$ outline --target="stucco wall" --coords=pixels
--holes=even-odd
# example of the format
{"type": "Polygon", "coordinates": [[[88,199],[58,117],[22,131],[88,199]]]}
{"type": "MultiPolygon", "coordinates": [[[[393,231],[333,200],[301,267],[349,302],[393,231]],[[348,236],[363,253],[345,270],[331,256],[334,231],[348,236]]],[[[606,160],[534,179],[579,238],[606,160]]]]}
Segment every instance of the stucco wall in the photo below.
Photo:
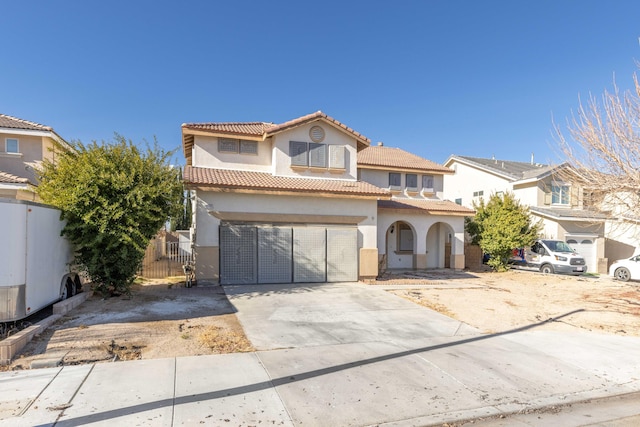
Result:
{"type": "Polygon", "coordinates": [[[0,134],[0,170],[10,174],[29,179],[31,182],[35,182],[35,175],[32,169],[26,167],[25,163],[43,160],[43,141],[44,137],[38,136],[11,134],[0,134]],[[7,138],[11,138],[18,139],[18,144],[19,154],[5,153],[5,143],[7,138]]]}
{"type": "Polygon", "coordinates": [[[273,148],[274,174],[280,176],[319,177],[317,178],[355,180],[357,177],[357,143],[355,139],[347,134],[323,122],[313,122],[278,134],[273,137],[274,141],[273,148]],[[320,143],[328,145],[342,145],[346,147],[345,154],[345,169],[315,168],[291,166],[291,161],[289,153],[289,141],[312,142],[308,131],[315,125],[322,127],[325,132],[325,139],[320,143]]]}
{"type": "Polygon", "coordinates": [[[218,137],[195,136],[194,142],[192,164],[198,167],[208,167],[226,169],[247,170],[265,172],[271,172],[272,153],[271,144],[271,140],[261,141],[257,142],[258,154],[224,153],[218,152],[218,137]]]}
{"type": "Polygon", "coordinates": [[[444,198],[453,201],[461,197],[463,206],[473,208],[473,201],[479,201],[479,197],[473,197],[474,191],[484,191],[484,200],[486,201],[492,193],[499,192],[512,191],[512,185],[507,179],[487,173],[457,162],[455,162],[448,166],[456,169],[453,175],[444,175],[444,198]]]}

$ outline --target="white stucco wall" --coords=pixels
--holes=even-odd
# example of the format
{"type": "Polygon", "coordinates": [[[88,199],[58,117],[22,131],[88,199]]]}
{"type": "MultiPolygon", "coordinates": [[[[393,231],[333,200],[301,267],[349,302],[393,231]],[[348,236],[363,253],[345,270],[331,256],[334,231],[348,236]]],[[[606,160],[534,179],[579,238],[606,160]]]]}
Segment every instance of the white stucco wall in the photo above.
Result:
{"type": "Polygon", "coordinates": [[[271,140],[261,141],[257,142],[258,154],[222,153],[218,152],[218,137],[195,136],[193,150],[192,165],[198,167],[207,167],[225,169],[243,170],[265,172],[271,172],[272,157],[271,140]]]}
{"type": "Polygon", "coordinates": [[[473,208],[473,201],[479,201],[478,197],[474,198],[473,193],[477,191],[483,191],[485,202],[489,198],[492,193],[510,191],[512,191],[512,184],[506,179],[477,169],[458,162],[454,162],[447,166],[456,170],[453,175],[444,175],[444,198],[453,201],[459,198],[462,198],[462,206],[473,208]]]}
{"type": "Polygon", "coordinates": [[[315,121],[278,134],[273,137],[274,141],[273,146],[273,173],[277,176],[287,176],[310,177],[329,179],[356,180],[357,176],[357,142],[354,138],[347,134],[322,121],[315,121]],[[320,143],[330,145],[341,145],[346,147],[345,154],[345,169],[315,168],[302,167],[296,166],[292,168],[289,152],[289,141],[313,142],[309,135],[309,130],[316,125],[322,127],[325,132],[325,139],[320,143]]]}
{"type": "Polygon", "coordinates": [[[325,198],[310,196],[280,196],[257,194],[217,193],[202,191],[198,191],[196,216],[197,224],[196,244],[200,246],[219,246],[218,229],[220,221],[208,212],[211,211],[251,213],[310,215],[357,216],[367,217],[358,225],[359,235],[359,247],[370,248],[375,248],[377,241],[377,201],[368,199],[332,198],[325,198]]]}

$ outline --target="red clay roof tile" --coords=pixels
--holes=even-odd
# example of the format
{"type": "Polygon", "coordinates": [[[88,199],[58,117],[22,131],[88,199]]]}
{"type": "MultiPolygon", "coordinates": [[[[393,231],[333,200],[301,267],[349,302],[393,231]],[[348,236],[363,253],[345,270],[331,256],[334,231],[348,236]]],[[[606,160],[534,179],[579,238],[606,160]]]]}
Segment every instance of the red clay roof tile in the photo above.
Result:
{"type": "Polygon", "coordinates": [[[319,194],[340,194],[358,196],[367,196],[377,198],[390,198],[389,190],[379,188],[369,183],[358,181],[326,179],[305,178],[274,176],[269,173],[249,171],[216,169],[186,166],[183,178],[186,185],[202,186],[216,188],[226,188],[269,191],[280,191],[301,192],[319,194]]]}
{"type": "Polygon", "coordinates": [[[406,209],[449,214],[462,214],[470,216],[474,215],[475,211],[447,200],[434,200],[426,199],[422,200],[412,199],[395,199],[391,200],[378,200],[378,209],[406,209]]]}
{"type": "Polygon", "coordinates": [[[444,173],[453,173],[453,170],[432,161],[423,158],[398,148],[381,146],[370,146],[358,152],[357,159],[358,167],[368,167],[366,166],[401,169],[407,169],[420,171],[444,173]]]}

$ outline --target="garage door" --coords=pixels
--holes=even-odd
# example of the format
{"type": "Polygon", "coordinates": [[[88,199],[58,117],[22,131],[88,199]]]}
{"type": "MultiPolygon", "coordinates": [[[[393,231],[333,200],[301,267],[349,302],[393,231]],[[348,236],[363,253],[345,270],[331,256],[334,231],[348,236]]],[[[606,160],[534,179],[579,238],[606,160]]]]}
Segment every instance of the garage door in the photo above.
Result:
{"type": "Polygon", "coordinates": [[[258,240],[258,283],[290,283],[292,280],[292,229],[285,227],[272,227],[270,228],[260,227],[257,234],[258,240]]]}
{"type": "Polygon", "coordinates": [[[327,228],[327,282],[357,281],[358,277],[358,269],[357,228],[327,228]]]}
{"type": "Polygon", "coordinates": [[[593,239],[585,238],[587,239],[579,238],[567,238],[567,244],[584,258],[586,263],[588,272],[597,272],[597,262],[596,247],[595,243],[593,239]]]}
{"type": "Polygon", "coordinates": [[[257,283],[257,227],[235,226],[220,227],[220,280],[222,284],[244,284],[257,283]]]}
{"type": "Polygon", "coordinates": [[[301,227],[282,227],[235,225],[220,226],[220,284],[287,283],[309,283],[351,281],[358,281],[358,264],[357,227],[325,227],[321,226],[301,227]]]}
{"type": "Polygon", "coordinates": [[[316,282],[326,282],[326,228],[314,227],[309,227],[299,228],[297,227],[293,229],[293,279],[295,283],[316,282]]]}

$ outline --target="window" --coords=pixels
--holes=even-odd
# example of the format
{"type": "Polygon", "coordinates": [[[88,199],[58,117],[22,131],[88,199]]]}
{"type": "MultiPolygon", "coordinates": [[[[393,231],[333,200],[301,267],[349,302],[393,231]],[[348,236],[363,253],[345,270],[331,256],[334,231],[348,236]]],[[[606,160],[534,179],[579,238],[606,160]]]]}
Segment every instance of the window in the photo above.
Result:
{"type": "Polygon", "coordinates": [[[316,167],[327,168],[327,162],[326,145],[319,143],[308,143],[309,157],[309,167],[316,167]]]}
{"type": "Polygon", "coordinates": [[[290,141],[290,146],[289,151],[290,149],[291,165],[294,166],[308,166],[307,151],[307,142],[290,141]]]}
{"type": "Polygon", "coordinates": [[[8,153],[19,153],[19,144],[18,139],[12,138],[7,138],[5,144],[5,152],[8,153]]]}
{"type": "Polygon", "coordinates": [[[552,204],[565,205],[570,205],[570,186],[568,185],[553,184],[551,188],[552,190],[552,204]]]}
{"type": "Polygon", "coordinates": [[[413,252],[413,232],[411,228],[407,225],[402,222],[399,226],[399,230],[398,239],[399,237],[398,246],[398,250],[401,252],[413,252]]]}
{"type": "Polygon", "coordinates": [[[329,167],[339,169],[345,169],[345,147],[341,145],[329,145],[329,167]]]}
{"type": "Polygon", "coordinates": [[[423,175],[422,178],[422,187],[424,191],[432,192],[434,187],[434,179],[433,175],[423,175]]]}
{"type": "Polygon", "coordinates": [[[455,201],[456,204],[461,205],[462,205],[462,198],[456,198],[455,201]]]}
{"type": "Polygon", "coordinates": [[[473,197],[479,197],[483,196],[484,193],[483,190],[479,190],[481,191],[474,191],[473,193],[473,197]]]}
{"type": "Polygon", "coordinates": [[[398,188],[398,190],[401,186],[401,174],[399,173],[389,173],[389,187],[392,188],[398,188]]]}
{"type": "Polygon", "coordinates": [[[406,187],[409,189],[413,189],[417,190],[417,175],[415,174],[406,174],[406,187]]]}
{"type": "Polygon", "coordinates": [[[257,141],[251,141],[241,140],[240,143],[240,153],[243,154],[258,154],[258,146],[257,141]]]}
{"type": "Polygon", "coordinates": [[[222,153],[238,153],[239,148],[239,140],[236,139],[220,138],[218,140],[218,151],[222,153]]]}

